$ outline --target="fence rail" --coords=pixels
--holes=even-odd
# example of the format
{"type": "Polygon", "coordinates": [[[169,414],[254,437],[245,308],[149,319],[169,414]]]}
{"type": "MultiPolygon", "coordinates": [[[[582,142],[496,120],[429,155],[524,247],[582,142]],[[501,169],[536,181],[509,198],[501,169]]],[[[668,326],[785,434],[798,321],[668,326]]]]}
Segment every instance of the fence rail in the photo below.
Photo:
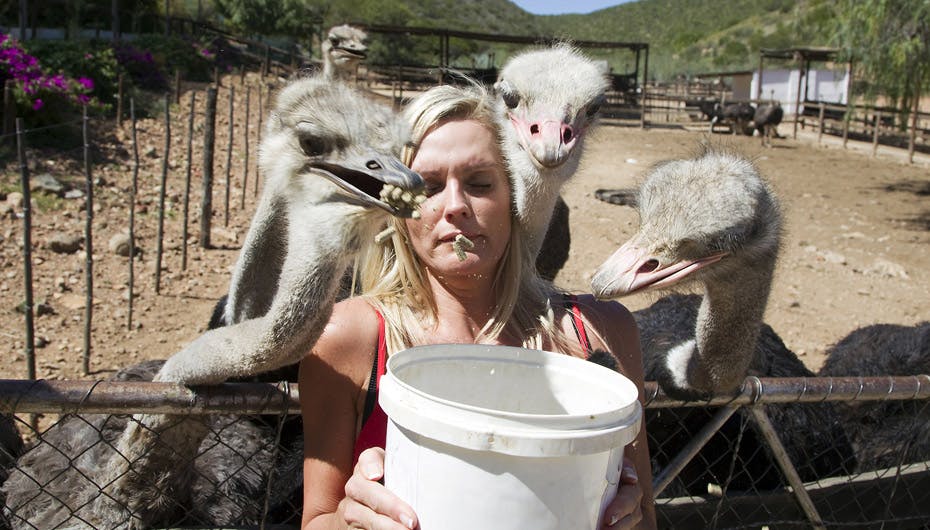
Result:
{"type": "MultiPolygon", "coordinates": [[[[236,525],[293,528],[299,522],[302,450],[298,386],[285,383],[229,383],[192,389],[180,385],[131,380],[90,381],[0,380],[0,412],[12,419],[29,444],[26,449],[5,449],[0,455],[19,456],[15,463],[0,471],[11,476],[3,492],[7,496],[4,514],[13,528],[42,528],[29,509],[33,500],[47,494],[66,506],[71,501],[59,484],[71,470],[80,475],[85,490],[81,506],[69,506],[66,511],[72,518],[101,495],[115,503],[107,482],[96,477],[106,458],[112,458],[121,432],[140,417],[128,418],[128,414],[167,415],[177,418],[177,429],[194,422],[206,426],[206,435],[196,454],[181,460],[194,471],[194,491],[210,485],[202,503],[171,497],[176,506],[161,520],[147,521],[156,526],[236,525]],[[239,519],[210,515],[209,501],[220,505],[237,498],[238,472],[252,477],[254,496],[239,519]],[[220,482],[206,462],[216,462],[217,451],[236,461],[220,482]],[[39,430],[21,416],[43,413],[52,424],[39,430]],[[26,483],[36,491],[24,496],[16,487],[26,483]],[[53,467],[52,479],[44,467],[53,467]],[[241,437],[254,442],[243,445],[241,437]]],[[[700,402],[684,402],[667,398],[653,382],[646,383],[647,432],[652,421],[669,423],[668,413],[687,415],[694,410],[709,409],[703,435],[687,432],[651,437],[659,520],[661,528],[923,528],[930,517],[930,463],[925,459],[908,460],[904,453],[909,444],[902,434],[900,458],[894,466],[871,469],[851,462],[802,481],[802,462],[788,460],[785,449],[793,433],[772,431],[771,437],[751,435],[788,407],[908,404],[915,406],[914,423],[927,422],[930,413],[930,375],[898,377],[747,378],[739,391],[700,402]],[[711,469],[721,467],[707,458],[717,458],[729,463],[730,476],[702,474],[699,483],[687,483],[695,467],[711,469]],[[747,454],[748,448],[763,456],[773,469],[760,469],[747,454]],[[767,482],[762,478],[776,472],[783,478],[767,482]],[[682,448],[681,434],[692,441],[682,448]]],[[[169,436],[174,445],[183,446],[170,428],[156,434],[169,436]]],[[[90,519],[80,519],[86,527],[96,527],[90,519]]]]}

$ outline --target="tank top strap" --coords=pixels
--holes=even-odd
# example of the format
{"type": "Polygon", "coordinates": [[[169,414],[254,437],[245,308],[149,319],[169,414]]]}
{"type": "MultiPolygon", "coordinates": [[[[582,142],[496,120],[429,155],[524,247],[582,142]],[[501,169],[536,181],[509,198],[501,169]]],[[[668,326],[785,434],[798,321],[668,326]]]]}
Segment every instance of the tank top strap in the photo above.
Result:
{"type": "Polygon", "coordinates": [[[565,294],[565,308],[570,311],[572,324],[580,344],[585,352],[585,357],[589,359],[593,351],[587,336],[583,319],[581,317],[581,311],[578,305],[576,296],[572,294],[565,294]]]}
{"type": "Polygon", "coordinates": [[[378,322],[378,344],[369,379],[365,402],[363,412],[363,425],[370,416],[377,401],[379,384],[381,376],[385,373],[386,367],[386,347],[385,324],[383,315],[375,308],[375,312],[378,322]]]}
{"type": "Polygon", "coordinates": [[[385,373],[387,356],[385,326],[383,315],[375,307],[375,312],[378,318],[378,344],[373,363],[364,405],[361,429],[355,443],[353,454],[353,462],[357,462],[360,453],[366,449],[373,447],[385,447],[385,441],[388,418],[378,403],[378,392],[381,376],[385,373]]]}

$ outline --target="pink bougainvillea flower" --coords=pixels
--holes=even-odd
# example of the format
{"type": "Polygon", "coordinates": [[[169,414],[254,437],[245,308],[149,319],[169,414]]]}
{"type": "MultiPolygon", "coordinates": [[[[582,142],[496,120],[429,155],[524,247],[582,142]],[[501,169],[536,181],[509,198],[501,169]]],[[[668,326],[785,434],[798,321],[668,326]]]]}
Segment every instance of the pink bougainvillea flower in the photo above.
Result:
{"type": "Polygon", "coordinates": [[[37,99],[33,102],[32,106],[33,110],[37,110],[41,109],[44,105],[44,103],[41,99],[37,99]]]}

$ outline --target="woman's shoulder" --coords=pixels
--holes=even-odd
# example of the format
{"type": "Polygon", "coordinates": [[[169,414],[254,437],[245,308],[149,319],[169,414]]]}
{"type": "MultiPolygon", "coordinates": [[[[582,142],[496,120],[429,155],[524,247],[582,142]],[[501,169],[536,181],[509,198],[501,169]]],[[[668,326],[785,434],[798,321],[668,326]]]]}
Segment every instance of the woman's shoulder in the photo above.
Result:
{"type": "Polygon", "coordinates": [[[361,360],[369,362],[377,347],[379,330],[377,312],[364,298],[354,297],[339,302],[334,305],[329,321],[309,354],[317,357],[343,372],[354,371],[361,360]]]}

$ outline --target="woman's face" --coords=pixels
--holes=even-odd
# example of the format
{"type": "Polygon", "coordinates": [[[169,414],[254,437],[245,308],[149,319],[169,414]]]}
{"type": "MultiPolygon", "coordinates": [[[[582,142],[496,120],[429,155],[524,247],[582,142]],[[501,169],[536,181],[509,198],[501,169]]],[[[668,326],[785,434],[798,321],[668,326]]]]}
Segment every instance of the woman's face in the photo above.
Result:
{"type": "Polygon", "coordinates": [[[476,120],[451,120],[443,122],[426,134],[411,165],[425,180],[428,199],[420,206],[421,218],[406,221],[414,251],[425,265],[435,276],[468,274],[492,276],[507,247],[511,231],[510,200],[510,186],[494,133],[476,120]],[[466,260],[459,260],[452,243],[460,233],[475,243],[473,248],[465,249],[466,260]]]}

